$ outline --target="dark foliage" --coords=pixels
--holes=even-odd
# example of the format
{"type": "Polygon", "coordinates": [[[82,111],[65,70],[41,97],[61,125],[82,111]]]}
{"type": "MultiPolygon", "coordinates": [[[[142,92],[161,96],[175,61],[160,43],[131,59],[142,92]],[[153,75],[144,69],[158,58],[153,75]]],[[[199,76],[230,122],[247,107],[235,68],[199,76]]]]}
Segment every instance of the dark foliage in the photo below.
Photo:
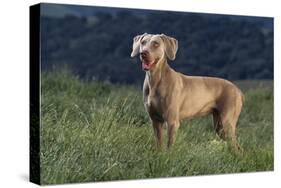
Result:
{"type": "Polygon", "coordinates": [[[178,71],[190,75],[217,76],[232,80],[249,79],[273,79],[273,20],[269,18],[258,19],[253,17],[249,17],[203,14],[154,11],[122,10],[113,14],[109,12],[99,12],[92,15],[94,16],[67,16],[60,18],[41,16],[42,66],[44,71],[55,69],[65,65],[81,78],[105,80],[115,83],[140,84],[143,80],[144,74],[141,69],[141,66],[138,60],[130,58],[132,40],[134,36],[145,32],[150,33],[164,33],[178,39],[179,43],[179,48],[175,62],[170,62],[171,66],[178,71]]]}

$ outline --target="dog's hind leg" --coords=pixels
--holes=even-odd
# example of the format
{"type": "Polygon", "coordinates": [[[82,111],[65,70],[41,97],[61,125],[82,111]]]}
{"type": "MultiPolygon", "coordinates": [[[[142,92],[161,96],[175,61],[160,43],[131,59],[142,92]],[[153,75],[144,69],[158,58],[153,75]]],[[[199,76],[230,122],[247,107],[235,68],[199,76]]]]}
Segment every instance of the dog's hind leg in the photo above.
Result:
{"type": "Polygon", "coordinates": [[[223,130],[225,133],[225,137],[227,141],[228,141],[230,145],[235,151],[239,151],[240,149],[240,147],[237,141],[237,139],[236,128],[239,115],[240,111],[237,116],[237,113],[232,111],[225,113],[222,115],[222,120],[223,130]]]}
{"type": "Polygon", "coordinates": [[[213,112],[213,118],[214,128],[217,134],[220,138],[224,140],[226,139],[225,137],[225,133],[223,127],[223,126],[220,115],[217,109],[214,109],[213,112]]]}

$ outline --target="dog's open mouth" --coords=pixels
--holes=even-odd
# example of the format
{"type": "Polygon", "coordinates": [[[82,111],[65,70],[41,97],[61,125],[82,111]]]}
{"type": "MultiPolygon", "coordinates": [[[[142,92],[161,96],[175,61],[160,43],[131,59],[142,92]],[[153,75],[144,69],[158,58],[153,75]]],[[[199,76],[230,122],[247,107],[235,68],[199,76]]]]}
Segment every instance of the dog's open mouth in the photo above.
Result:
{"type": "Polygon", "coordinates": [[[142,60],[142,69],[145,71],[151,70],[157,62],[157,60],[152,61],[148,61],[142,60]]]}

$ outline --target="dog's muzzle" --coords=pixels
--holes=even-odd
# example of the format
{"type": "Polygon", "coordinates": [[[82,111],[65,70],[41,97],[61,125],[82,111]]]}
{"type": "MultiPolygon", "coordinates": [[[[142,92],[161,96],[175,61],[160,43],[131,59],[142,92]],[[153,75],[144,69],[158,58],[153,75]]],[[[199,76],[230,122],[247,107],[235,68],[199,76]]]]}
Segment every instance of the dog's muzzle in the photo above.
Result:
{"type": "Polygon", "coordinates": [[[149,55],[149,52],[148,51],[144,51],[140,53],[140,58],[142,62],[142,68],[144,71],[148,71],[152,69],[152,67],[156,64],[156,60],[151,59],[149,55]]]}

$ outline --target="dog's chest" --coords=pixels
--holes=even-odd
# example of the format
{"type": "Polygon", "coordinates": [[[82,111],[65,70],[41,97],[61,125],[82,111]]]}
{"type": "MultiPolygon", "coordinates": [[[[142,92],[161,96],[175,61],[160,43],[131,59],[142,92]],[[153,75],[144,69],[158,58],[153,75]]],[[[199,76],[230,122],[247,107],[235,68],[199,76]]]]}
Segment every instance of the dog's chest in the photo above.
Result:
{"type": "Polygon", "coordinates": [[[163,110],[164,102],[163,98],[158,91],[151,90],[144,93],[144,103],[145,107],[151,118],[152,118],[163,121],[163,110]]]}
{"type": "Polygon", "coordinates": [[[145,105],[149,108],[160,109],[161,105],[161,100],[157,97],[154,95],[148,95],[146,96],[145,105]]]}

